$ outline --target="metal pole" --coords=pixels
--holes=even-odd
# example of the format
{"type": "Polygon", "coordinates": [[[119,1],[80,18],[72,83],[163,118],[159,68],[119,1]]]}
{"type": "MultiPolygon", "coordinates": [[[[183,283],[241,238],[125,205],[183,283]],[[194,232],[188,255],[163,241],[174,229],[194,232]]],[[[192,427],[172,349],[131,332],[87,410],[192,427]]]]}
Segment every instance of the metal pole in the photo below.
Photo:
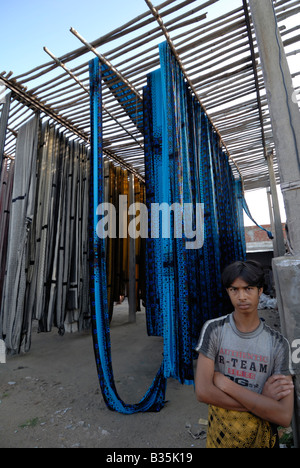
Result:
{"type": "MultiPolygon", "coordinates": [[[[271,226],[271,232],[274,233],[275,233],[275,229],[274,216],[272,198],[271,189],[269,188],[267,188],[267,195],[269,211],[271,226]]],[[[274,257],[278,257],[278,253],[277,246],[276,238],[274,236],[273,243],[274,253],[274,257]]]]}
{"type": "Polygon", "coordinates": [[[283,232],[282,225],[280,209],[277,190],[277,186],[273,162],[273,154],[269,153],[267,156],[267,160],[268,164],[270,181],[270,190],[271,194],[273,215],[275,235],[275,243],[276,247],[274,250],[274,257],[280,257],[285,255],[286,251],[283,232]]]}

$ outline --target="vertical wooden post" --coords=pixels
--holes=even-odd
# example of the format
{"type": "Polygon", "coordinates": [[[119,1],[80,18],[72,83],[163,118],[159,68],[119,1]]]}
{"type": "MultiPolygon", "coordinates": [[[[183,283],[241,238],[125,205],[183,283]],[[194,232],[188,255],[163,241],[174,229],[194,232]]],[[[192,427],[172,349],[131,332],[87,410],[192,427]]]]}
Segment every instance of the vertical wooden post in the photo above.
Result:
{"type": "Polygon", "coordinates": [[[249,0],[250,8],[257,41],[269,106],[274,140],[276,149],[276,153],[285,205],[292,249],[295,255],[300,255],[300,114],[298,104],[293,101],[293,83],[278,25],[272,0],[249,0]]]}
{"type": "Polygon", "coordinates": [[[4,101],[2,104],[3,106],[1,111],[0,124],[0,174],[1,174],[4,152],[6,137],[7,127],[10,109],[11,93],[9,93],[9,94],[5,96],[4,101]]]}
{"type": "MultiPolygon", "coordinates": [[[[299,291],[300,277],[300,115],[298,103],[293,101],[293,83],[277,21],[273,0],[249,0],[250,8],[260,56],[270,113],[277,158],[281,180],[281,188],[284,196],[292,255],[285,257],[278,257],[273,260],[273,269],[282,329],[292,348],[300,337],[299,291]]],[[[294,425],[295,446],[299,446],[300,434],[300,365],[297,361],[292,359],[292,363],[295,376],[295,391],[296,395],[294,425]]]]}

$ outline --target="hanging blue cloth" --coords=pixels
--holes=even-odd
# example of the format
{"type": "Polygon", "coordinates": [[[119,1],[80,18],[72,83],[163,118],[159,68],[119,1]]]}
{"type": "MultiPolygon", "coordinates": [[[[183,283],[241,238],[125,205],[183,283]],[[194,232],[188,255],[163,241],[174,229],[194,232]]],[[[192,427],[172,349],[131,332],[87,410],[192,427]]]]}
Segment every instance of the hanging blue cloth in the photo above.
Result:
{"type": "Polygon", "coordinates": [[[132,414],[137,412],[160,411],[165,403],[166,382],[163,363],[145,397],[137,404],[131,405],[123,403],[117,392],[115,385],[112,366],[109,318],[107,295],[105,241],[97,236],[96,230],[99,220],[97,214],[97,207],[104,202],[103,152],[102,139],[102,99],[101,66],[98,59],[94,59],[90,64],[91,114],[92,145],[91,168],[91,182],[89,231],[90,243],[91,303],[92,313],[94,348],[99,380],[104,400],[109,409],[126,414],[132,414]]]}
{"type": "Polygon", "coordinates": [[[266,232],[270,240],[273,240],[274,238],[273,233],[257,223],[253,217],[251,213],[248,205],[244,196],[243,197],[242,201],[243,207],[243,208],[247,216],[252,220],[254,224],[262,230],[266,232]]]}
{"type": "MultiPolygon", "coordinates": [[[[170,366],[171,375],[181,381],[187,379],[191,365],[190,349],[197,343],[200,331],[205,321],[226,314],[229,306],[226,292],[222,289],[221,273],[226,266],[236,260],[244,260],[246,256],[245,239],[237,188],[228,157],[222,150],[219,137],[214,130],[199,102],[190,92],[180,68],[167,43],[160,44],[160,56],[161,68],[148,76],[148,84],[144,91],[144,116],[146,191],[151,224],[151,208],[154,203],[167,203],[192,204],[194,214],[198,203],[204,204],[204,243],[202,248],[187,250],[185,246],[187,239],[175,239],[173,226],[173,238],[167,251],[169,262],[165,260],[166,253],[163,239],[147,239],[147,279],[146,290],[147,322],[149,334],[164,336],[166,347],[172,345],[165,333],[166,326],[178,333],[175,340],[179,345],[181,354],[177,368],[170,366]],[[171,301],[175,290],[175,303],[171,301]],[[169,322],[164,322],[167,315],[169,322]]],[[[197,226],[194,215],[193,229],[197,226]]]]}
{"type": "MultiPolygon", "coordinates": [[[[146,178],[148,209],[150,220],[149,224],[153,228],[153,222],[159,218],[153,216],[154,208],[161,207],[163,212],[160,225],[157,227],[159,234],[158,238],[148,238],[147,243],[147,285],[148,333],[159,334],[164,337],[164,350],[165,376],[177,379],[184,384],[193,384],[194,379],[193,370],[193,355],[190,331],[189,308],[188,267],[186,243],[186,239],[183,227],[183,203],[192,203],[191,192],[188,185],[189,167],[189,156],[186,137],[181,134],[181,125],[174,122],[174,112],[176,105],[180,103],[182,81],[180,75],[175,82],[169,81],[168,71],[163,75],[167,67],[161,56],[162,68],[149,76],[150,89],[144,89],[145,109],[145,123],[144,127],[146,147],[146,178]],[[176,103],[173,91],[180,94],[176,103]],[[176,208],[171,216],[171,207],[176,208]],[[181,236],[175,235],[182,229],[181,236]]],[[[182,119],[186,119],[183,108],[181,110],[182,119]]]]}
{"type": "Polygon", "coordinates": [[[136,126],[142,131],[143,129],[143,105],[140,99],[135,95],[133,91],[120,80],[113,71],[108,68],[105,64],[102,64],[102,78],[105,83],[119,103],[136,126]]]}
{"type": "Polygon", "coordinates": [[[115,387],[112,367],[107,292],[105,243],[97,237],[96,228],[98,222],[97,207],[103,200],[102,98],[101,91],[102,70],[107,79],[107,68],[102,69],[97,58],[90,63],[91,114],[92,136],[92,185],[90,215],[91,297],[92,301],[94,346],[100,384],[105,402],[110,409],[126,414],[148,411],[158,411],[164,406],[167,380],[170,376],[183,384],[194,384],[193,366],[194,350],[204,322],[227,313],[226,292],[222,287],[221,276],[223,268],[234,261],[245,259],[245,246],[238,186],[235,181],[227,155],[223,152],[219,138],[199,102],[191,93],[178,64],[167,43],[162,43],[160,47],[161,68],[148,76],[148,83],[144,90],[143,129],[145,140],[146,197],[149,216],[149,236],[146,242],[146,313],[148,334],[162,336],[164,344],[163,362],[150,388],[141,402],[135,405],[127,405],[120,398],[115,387]],[[197,216],[199,205],[205,206],[202,218],[204,225],[202,235],[197,216]],[[186,206],[190,207],[191,223],[186,231],[186,206]],[[153,216],[164,207],[168,210],[161,217],[153,216]],[[203,242],[197,245],[198,238],[203,242]]]}

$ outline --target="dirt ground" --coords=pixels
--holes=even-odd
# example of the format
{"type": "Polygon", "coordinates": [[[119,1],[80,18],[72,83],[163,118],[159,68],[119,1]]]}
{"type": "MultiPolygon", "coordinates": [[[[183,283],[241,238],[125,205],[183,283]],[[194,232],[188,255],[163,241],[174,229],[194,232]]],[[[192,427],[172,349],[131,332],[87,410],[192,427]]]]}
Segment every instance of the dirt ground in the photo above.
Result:
{"type": "MultiPolygon", "coordinates": [[[[168,379],[166,407],[159,413],[143,413],[127,416],[108,410],[103,400],[99,386],[95,363],[91,334],[87,332],[71,334],[60,337],[55,329],[49,334],[33,334],[32,350],[26,355],[7,357],[7,364],[0,364],[0,448],[117,448],[188,449],[205,447],[205,438],[198,438],[201,434],[205,437],[207,414],[207,407],[197,402],[193,386],[183,386],[173,379],[168,379]]],[[[127,403],[138,403],[149,388],[160,366],[162,358],[162,339],[147,336],[144,311],[137,313],[137,324],[128,324],[128,307],[126,302],[120,306],[116,306],[111,327],[112,355],[115,381],[120,397],[127,403]]],[[[264,311],[262,314],[269,324],[278,329],[278,314],[273,311],[264,311]]]]}

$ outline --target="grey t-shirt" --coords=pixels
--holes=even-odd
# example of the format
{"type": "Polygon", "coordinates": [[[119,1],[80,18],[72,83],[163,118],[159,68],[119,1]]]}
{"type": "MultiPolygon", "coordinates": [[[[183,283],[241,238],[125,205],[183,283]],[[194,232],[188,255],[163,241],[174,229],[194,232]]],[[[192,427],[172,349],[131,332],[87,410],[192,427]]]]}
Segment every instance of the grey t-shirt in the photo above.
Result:
{"type": "Polygon", "coordinates": [[[269,377],[274,374],[291,375],[292,373],[290,348],[287,340],[278,332],[272,329],[262,321],[257,329],[250,333],[242,333],[237,329],[232,313],[230,315],[209,321],[204,325],[196,351],[202,354],[215,362],[215,371],[221,373],[243,387],[244,386],[257,393],[262,393],[265,384],[269,377]]]}

